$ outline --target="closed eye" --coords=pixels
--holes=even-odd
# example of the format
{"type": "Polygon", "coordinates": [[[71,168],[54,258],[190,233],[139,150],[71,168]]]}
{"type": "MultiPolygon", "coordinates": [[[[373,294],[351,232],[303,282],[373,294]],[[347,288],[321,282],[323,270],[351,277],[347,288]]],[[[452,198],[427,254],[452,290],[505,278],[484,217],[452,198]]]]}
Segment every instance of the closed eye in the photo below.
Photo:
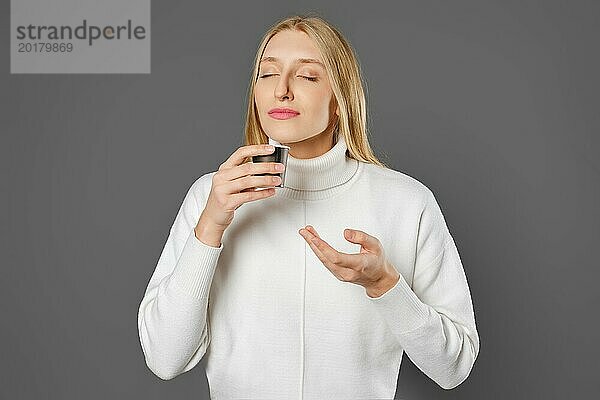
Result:
{"type": "MultiPolygon", "coordinates": [[[[318,81],[318,78],[314,77],[299,76],[301,77],[312,82],[314,82],[318,81]]],[[[260,78],[267,78],[272,76],[279,75],[277,74],[266,74],[259,77],[260,78]]]]}

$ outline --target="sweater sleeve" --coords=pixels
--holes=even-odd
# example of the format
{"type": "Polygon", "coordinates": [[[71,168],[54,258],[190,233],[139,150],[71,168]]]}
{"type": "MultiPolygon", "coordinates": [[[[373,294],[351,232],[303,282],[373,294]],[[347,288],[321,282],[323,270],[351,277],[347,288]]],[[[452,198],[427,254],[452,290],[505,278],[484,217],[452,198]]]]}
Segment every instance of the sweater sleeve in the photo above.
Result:
{"type": "Polygon", "coordinates": [[[401,274],[397,284],[379,297],[371,298],[377,311],[387,323],[408,356],[417,367],[444,389],[451,389],[461,384],[469,375],[479,352],[479,337],[476,327],[470,291],[457,248],[447,226],[438,203],[431,191],[427,189],[427,197],[422,211],[418,229],[415,264],[412,289],[401,274]]]}
{"type": "Polygon", "coordinates": [[[207,318],[208,298],[211,284],[220,254],[223,248],[223,243],[217,248],[203,243],[196,238],[194,230],[205,203],[201,188],[205,179],[212,179],[207,175],[203,175],[189,189],[177,214],[138,310],[138,332],[147,367],[156,375],[163,380],[171,379],[192,369],[201,360],[207,349],[210,342],[210,328],[207,318]],[[195,192],[199,192],[199,199],[195,192]]]}

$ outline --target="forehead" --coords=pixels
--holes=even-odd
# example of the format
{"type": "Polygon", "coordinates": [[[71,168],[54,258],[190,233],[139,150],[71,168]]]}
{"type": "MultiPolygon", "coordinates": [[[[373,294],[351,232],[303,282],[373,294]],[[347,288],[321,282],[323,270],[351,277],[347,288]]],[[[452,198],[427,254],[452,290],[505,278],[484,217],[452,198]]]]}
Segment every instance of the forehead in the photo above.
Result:
{"type": "Polygon", "coordinates": [[[318,49],[310,37],[303,32],[286,30],[278,33],[271,38],[266,46],[261,59],[261,64],[268,63],[277,63],[281,64],[294,63],[308,63],[316,66],[319,65],[323,66],[323,62],[318,49]]]}

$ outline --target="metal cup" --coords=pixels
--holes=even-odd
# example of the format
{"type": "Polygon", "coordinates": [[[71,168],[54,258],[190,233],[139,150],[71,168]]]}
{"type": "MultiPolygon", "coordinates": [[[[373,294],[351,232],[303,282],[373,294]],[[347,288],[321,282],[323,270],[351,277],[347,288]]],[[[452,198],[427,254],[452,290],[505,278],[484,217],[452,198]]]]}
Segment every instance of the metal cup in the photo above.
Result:
{"type": "MultiPolygon", "coordinates": [[[[270,154],[264,155],[258,155],[252,156],[252,163],[266,162],[270,162],[281,163],[287,167],[288,154],[290,147],[279,144],[272,144],[275,148],[274,152],[270,154]]],[[[276,186],[270,186],[273,187],[285,187],[285,179],[287,168],[280,173],[267,173],[253,174],[256,176],[279,176],[281,179],[281,183],[276,186]]],[[[262,190],[263,189],[267,189],[270,187],[257,187],[256,189],[262,190]]]]}

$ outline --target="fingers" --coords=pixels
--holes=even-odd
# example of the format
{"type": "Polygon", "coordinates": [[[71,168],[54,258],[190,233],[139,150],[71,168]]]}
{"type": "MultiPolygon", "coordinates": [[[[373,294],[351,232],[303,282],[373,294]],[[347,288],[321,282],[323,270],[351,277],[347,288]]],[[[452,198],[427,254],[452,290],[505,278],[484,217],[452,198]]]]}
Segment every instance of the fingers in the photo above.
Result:
{"type": "Polygon", "coordinates": [[[307,229],[301,229],[300,233],[304,238],[320,260],[330,269],[332,268],[339,267],[353,268],[360,264],[359,255],[350,254],[337,251],[317,235],[315,230],[311,226],[307,226],[307,229]]]}
{"type": "Polygon", "coordinates": [[[232,168],[236,166],[240,165],[248,158],[254,155],[263,155],[272,154],[274,151],[274,147],[267,145],[248,145],[240,147],[230,155],[230,156],[219,168],[219,170],[232,168]]]}
{"type": "Polygon", "coordinates": [[[250,176],[254,175],[262,178],[263,176],[281,174],[283,170],[277,167],[283,164],[272,162],[263,162],[255,163],[249,162],[235,167],[217,172],[216,176],[218,182],[226,182],[233,181],[242,177],[250,176]]]}
{"type": "Polygon", "coordinates": [[[359,244],[366,250],[373,253],[379,253],[381,249],[381,244],[377,238],[368,234],[363,231],[353,229],[349,229],[345,231],[345,236],[347,240],[353,243],[359,244]]]}
{"type": "Polygon", "coordinates": [[[223,184],[223,190],[230,194],[236,194],[244,191],[250,189],[255,189],[259,187],[267,187],[276,186],[281,183],[281,178],[278,176],[259,176],[250,175],[229,181],[223,184]]]}
{"type": "Polygon", "coordinates": [[[235,209],[239,208],[242,204],[266,198],[275,195],[275,188],[269,188],[262,190],[247,190],[247,191],[230,195],[234,204],[235,204],[235,209]]]}
{"type": "MultiPolygon", "coordinates": [[[[325,242],[316,236],[312,236],[307,242],[317,257],[330,272],[339,280],[345,282],[354,282],[357,278],[358,263],[361,262],[357,255],[352,255],[335,251],[325,242]]],[[[305,235],[310,235],[307,230],[302,230],[305,235]]]]}
{"type": "Polygon", "coordinates": [[[306,228],[311,233],[316,236],[320,238],[320,237],[316,231],[311,225],[307,225],[306,228]]]}

